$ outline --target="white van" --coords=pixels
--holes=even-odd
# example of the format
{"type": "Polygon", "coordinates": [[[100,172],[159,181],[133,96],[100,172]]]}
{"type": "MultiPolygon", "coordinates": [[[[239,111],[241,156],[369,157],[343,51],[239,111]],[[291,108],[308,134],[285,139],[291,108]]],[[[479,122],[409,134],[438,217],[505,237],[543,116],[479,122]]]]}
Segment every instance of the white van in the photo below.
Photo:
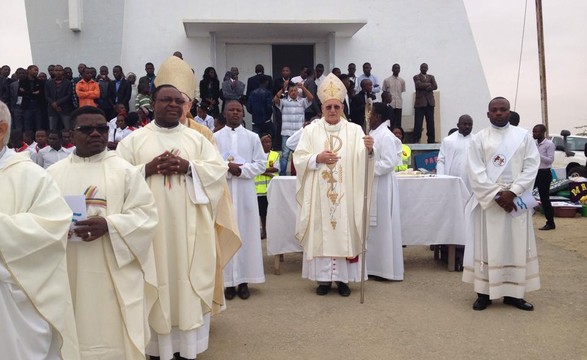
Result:
{"type": "Polygon", "coordinates": [[[549,139],[551,139],[556,146],[555,159],[552,165],[553,168],[566,168],[567,177],[573,173],[577,173],[577,175],[586,176],[587,174],[587,136],[571,135],[568,130],[563,130],[560,135],[549,135],[549,139]]]}

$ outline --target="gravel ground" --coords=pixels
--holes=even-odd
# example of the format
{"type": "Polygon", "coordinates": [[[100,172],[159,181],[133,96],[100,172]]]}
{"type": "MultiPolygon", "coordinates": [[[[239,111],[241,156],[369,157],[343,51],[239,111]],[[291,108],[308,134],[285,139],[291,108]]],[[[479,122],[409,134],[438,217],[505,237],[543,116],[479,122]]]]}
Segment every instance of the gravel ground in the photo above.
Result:
{"type": "MultiPolygon", "coordinates": [[[[461,273],[446,271],[446,265],[433,259],[433,252],[423,245],[404,248],[405,280],[401,282],[366,282],[365,304],[360,304],[359,284],[351,284],[352,294],[347,298],[340,297],[335,289],[328,296],[315,296],[315,283],[301,278],[301,254],[287,254],[281,268],[281,275],[272,274],[273,259],[265,255],[266,284],[250,285],[251,298],[245,301],[237,298],[229,302],[227,310],[212,319],[209,350],[197,358],[202,360],[223,359],[470,359],[587,359],[587,264],[587,218],[577,217],[573,219],[556,218],[557,230],[546,232],[536,230],[539,253],[542,290],[527,294],[526,299],[535,305],[535,312],[525,312],[496,301],[486,311],[472,311],[472,305],[476,297],[471,285],[461,282],[461,273]]],[[[535,229],[545,224],[542,215],[534,215],[535,229]]]]}

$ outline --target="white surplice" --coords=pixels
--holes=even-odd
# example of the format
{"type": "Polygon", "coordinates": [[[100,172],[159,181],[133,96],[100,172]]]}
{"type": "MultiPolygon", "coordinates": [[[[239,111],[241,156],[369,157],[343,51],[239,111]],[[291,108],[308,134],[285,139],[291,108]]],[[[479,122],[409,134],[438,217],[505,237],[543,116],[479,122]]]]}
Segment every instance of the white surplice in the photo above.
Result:
{"type": "Polygon", "coordinates": [[[41,168],[32,162],[28,154],[18,154],[4,147],[0,152],[0,242],[0,335],[0,357],[18,360],[43,359],[79,359],[78,343],[66,265],[66,238],[73,213],[61,197],[59,190],[52,178],[41,168]]]}
{"type": "Polygon", "coordinates": [[[382,124],[370,133],[374,140],[374,145],[377,150],[375,159],[373,188],[372,192],[370,216],[370,225],[367,246],[366,261],[368,274],[377,276],[392,280],[403,280],[404,267],[403,258],[399,201],[399,186],[394,170],[395,166],[401,164],[402,145],[400,140],[392,134],[386,126],[382,124]]]}
{"type": "Polygon", "coordinates": [[[148,315],[157,297],[157,283],[152,240],[158,220],[154,198],[141,172],[113,152],[104,151],[91,157],[83,158],[74,154],[50,167],[48,171],[54,178],[64,195],[82,195],[89,189],[86,199],[87,217],[101,216],[108,222],[108,233],[92,242],[69,241],[67,248],[68,270],[82,359],[110,360],[125,359],[144,359],[146,345],[151,334],[148,327],[148,315]]]}
{"type": "Polygon", "coordinates": [[[494,199],[498,191],[509,190],[519,196],[525,191],[532,189],[539,165],[540,159],[535,142],[527,131],[509,125],[502,128],[491,126],[482,130],[472,138],[468,154],[468,173],[474,198],[473,204],[477,203],[470,214],[474,227],[474,238],[467,242],[465,249],[463,278],[464,282],[473,283],[475,292],[489,295],[492,300],[505,296],[523,298],[525,293],[540,288],[537,252],[532,220],[532,214],[529,210],[524,214],[514,217],[503,210],[494,199]],[[490,166],[502,166],[509,155],[500,153],[503,149],[500,145],[503,141],[511,143],[518,132],[524,132],[523,139],[511,157],[496,181],[492,181],[488,174],[490,166]]]}
{"type": "Polygon", "coordinates": [[[191,173],[165,176],[156,173],[146,179],[154,196],[159,216],[159,221],[153,242],[157,273],[159,298],[149,317],[149,324],[156,334],[147,347],[147,354],[167,359],[172,358],[174,352],[180,352],[182,357],[193,358],[207,349],[208,339],[207,319],[212,307],[216,265],[216,251],[214,221],[218,203],[224,192],[223,183],[227,168],[214,146],[199,133],[180,124],[172,128],[160,128],[155,121],[135,131],[118,144],[117,153],[144,173],[145,164],[167,150],[189,161],[192,169],[191,173]]]}
{"type": "Polygon", "coordinates": [[[471,190],[467,173],[467,153],[472,134],[464,136],[456,130],[454,133],[444,138],[441,144],[436,167],[437,174],[442,175],[449,175],[459,177],[463,180],[469,191],[471,190]]]}
{"type": "Polygon", "coordinates": [[[322,119],[305,127],[294,155],[294,161],[297,172],[296,199],[298,206],[296,228],[296,236],[304,248],[304,259],[302,277],[318,281],[338,281],[347,282],[360,280],[360,262],[351,262],[346,259],[356,257],[362,250],[363,199],[365,180],[370,186],[373,175],[373,156],[368,155],[363,141],[364,133],[360,127],[341,118],[337,124],[331,125],[322,119]],[[325,150],[334,150],[340,159],[334,166],[316,163],[316,155],[325,150]],[[365,175],[366,160],[369,166],[365,175]]]}
{"type": "Polygon", "coordinates": [[[244,283],[261,283],[265,281],[260,233],[260,223],[254,177],[265,172],[267,159],[258,135],[240,126],[234,129],[227,126],[213,134],[223,160],[242,164],[241,168],[242,174],[237,177],[227,172],[227,180],[233,202],[242,242],[241,247],[224,269],[224,285],[229,288],[244,283]]]}

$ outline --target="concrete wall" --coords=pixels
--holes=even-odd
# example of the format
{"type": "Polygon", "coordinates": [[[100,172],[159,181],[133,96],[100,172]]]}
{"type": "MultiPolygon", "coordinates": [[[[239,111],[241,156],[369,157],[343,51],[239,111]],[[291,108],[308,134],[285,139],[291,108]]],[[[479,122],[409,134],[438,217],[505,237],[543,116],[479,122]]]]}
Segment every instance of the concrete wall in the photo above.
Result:
{"type": "Polygon", "coordinates": [[[82,32],[74,32],[69,29],[68,0],[45,0],[41,1],[25,0],[26,11],[32,52],[33,62],[40,67],[40,71],[46,71],[48,65],[57,63],[72,67],[75,77],[77,73],[77,66],[80,62],[97,68],[102,65],[108,65],[111,71],[112,66],[120,64],[121,59],[122,33],[124,14],[124,1],[110,0],[78,0],[82,5],[82,32]]]}
{"type": "MultiPolygon", "coordinates": [[[[435,75],[439,86],[441,123],[438,140],[452,128],[461,114],[468,113],[477,121],[476,129],[486,126],[486,108],[490,95],[462,0],[323,0],[318,4],[312,0],[300,0],[293,2],[266,0],[247,1],[227,0],[221,2],[168,0],[145,3],[139,0],[115,1],[84,1],[84,25],[81,33],[75,35],[65,26],[59,27],[54,19],[67,19],[67,2],[63,0],[50,0],[57,5],[48,10],[30,7],[33,1],[27,0],[27,12],[34,60],[42,64],[50,58],[75,66],[81,60],[94,64],[113,64],[119,61],[124,69],[142,76],[145,62],[152,61],[156,67],[176,50],[182,51],[185,60],[194,68],[198,80],[206,66],[219,65],[218,73],[223,74],[227,65],[226,42],[219,40],[213,55],[209,38],[186,38],[183,19],[256,21],[263,19],[286,21],[300,21],[366,20],[367,24],[351,38],[335,37],[333,59],[329,59],[327,38],[310,39],[317,43],[315,59],[328,67],[330,60],[345,73],[349,62],[356,62],[359,74],[363,62],[369,61],[381,83],[390,75],[393,62],[402,65],[400,76],[406,80],[407,91],[404,95],[404,115],[412,115],[414,85],[411,77],[418,73],[421,62],[429,63],[429,73],[435,75]]],[[[253,44],[299,42],[299,38],[293,33],[289,38],[240,39],[239,43],[249,42],[253,44]]],[[[241,80],[251,75],[241,70],[241,80]]]]}

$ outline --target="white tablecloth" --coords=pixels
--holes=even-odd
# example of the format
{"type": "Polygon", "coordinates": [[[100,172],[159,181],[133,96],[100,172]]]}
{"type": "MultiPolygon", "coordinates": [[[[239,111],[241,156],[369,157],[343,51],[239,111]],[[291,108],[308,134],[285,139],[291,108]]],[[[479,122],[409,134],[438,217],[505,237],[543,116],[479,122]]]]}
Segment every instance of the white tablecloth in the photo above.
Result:
{"type": "MultiPolygon", "coordinates": [[[[453,244],[465,245],[465,223],[464,208],[470,194],[460,178],[449,176],[436,176],[434,177],[398,177],[400,192],[400,204],[403,245],[412,245],[453,244]]],[[[268,255],[273,255],[296,252],[302,252],[302,248],[295,237],[296,205],[295,194],[296,178],[291,176],[281,176],[273,179],[270,183],[268,190],[267,241],[267,249],[268,255]]]]}

